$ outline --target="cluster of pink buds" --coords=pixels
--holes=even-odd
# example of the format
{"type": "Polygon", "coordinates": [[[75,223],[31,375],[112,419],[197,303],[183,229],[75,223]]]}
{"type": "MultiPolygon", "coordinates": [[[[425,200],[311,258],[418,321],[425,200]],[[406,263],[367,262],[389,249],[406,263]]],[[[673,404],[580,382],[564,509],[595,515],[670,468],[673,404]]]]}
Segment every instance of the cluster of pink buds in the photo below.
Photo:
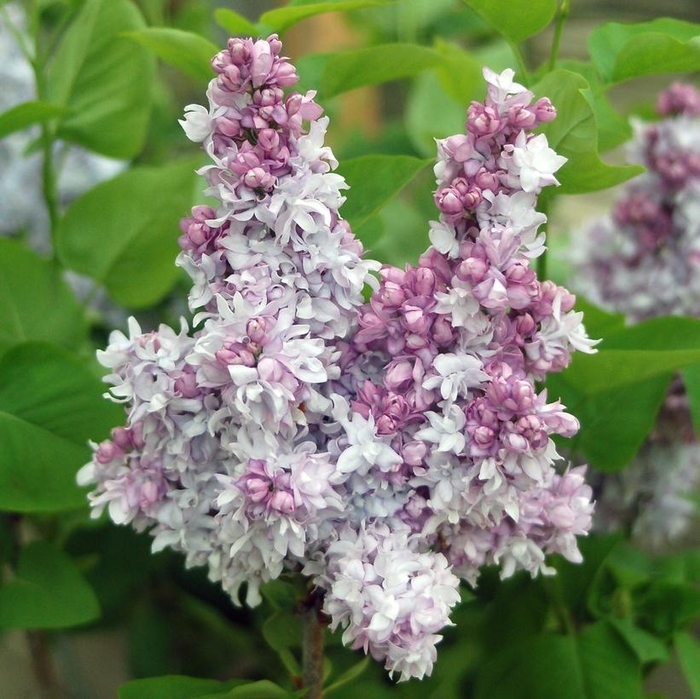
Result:
{"type": "Polygon", "coordinates": [[[189,300],[195,329],[143,331],[132,320],[128,336],[115,331],[99,360],[110,369],[111,397],[125,404],[128,425],[116,429],[79,474],[80,483],[96,485],[90,496],[96,517],[106,506],[114,520],[152,532],[155,550],[168,546],[185,553],[187,565],[204,565],[237,604],[242,585],[249,605],[259,602],[259,586],[285,572],[302,572],[324,596],[323,609],[349,646],[364,649],[402,679],[429,675],[462,578],[474,585],[481,565],[499,564],[505,577],[518,569],[549,574],[544,555],[557,552],[576,562],[580,557],[575,538],[590,529],[592,505],[583,467],[561,469],[552,435],[574,435],[578,422],[534,383],[567,366],[572,350],[593,351],[570,293],[554,284],[538,280],[529,262],[543,251],[542,216],[534,210],[537,194],[565,161],[529,130],[554,117],[553,107],[512,81],[513,73],[484,71],[489,87],[486,102],[469,107],[466,132],[439,142],[436,201],[441,219],[431,226],[432,245],[414,268],[397,269],[366,260],[347,223],[339,215],[345,181],[332,171],[337,162],[323,140],[327,124],[312,94],[285,93],[297,78],[274,35],[265,40],[234,39],[212,60],[216,75],[208,89],[209,107],[189,106],[183,125],[189,138],[200,141],[213,162],[201,169],[216,207],[197,206],[182,225],[180,264],[193,279],[189,300]],[[362,298],[365,284],[374,289],[368,304],[362,298]]]}

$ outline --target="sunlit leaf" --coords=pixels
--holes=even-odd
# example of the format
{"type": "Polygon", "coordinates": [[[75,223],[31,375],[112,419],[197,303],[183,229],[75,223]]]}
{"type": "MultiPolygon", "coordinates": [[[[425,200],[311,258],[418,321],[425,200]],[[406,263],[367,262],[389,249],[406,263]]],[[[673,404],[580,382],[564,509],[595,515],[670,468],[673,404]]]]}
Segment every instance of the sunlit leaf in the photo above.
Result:
{"type": "Polygon", "coordinates": [[[700,699],[700,645],[696,639],[687,632],[677,632],[674,637],[674,644],[682,670],[690,690],[694,699],[700,699]]]}
{"type": "Polygon", "coordinates": [[[542,31],[554,18],[557,7],[557,0],[530,0],[526,2],[512,2],[505,5],[503,0],[464,0],[465,4],[472,8],[496,30],[512,42],[517,43],[542,31]]]}
{"type": "Polygon", "coordinates": [[[255,25],[242,15],[228,8],[220,8],[215,10],[214,17],[218,25],[219,25],[233,36],[258,37],[258,32],[255,25]]]}
{"type": "Polygon", "coordinates": [[[588,46],[592,61],[606,83],[615,83],[631,78],[654,74],[690,71],[700,69],[700,25],[671,18],[659,18],[651,21],[634,24],[607,23],[597,28],[589,35],[588,46]]]}
{"type": "Polygon", "coordinates": [[[431,166],[435,161],[400,155],[368,155],[345,161],[339,165],[338,171],[343,175],[350,186],[350,194],[341,211],[343,217],[347,219],[353,227],[357,227],[390,200],[421,172],[431,166]]]}
{"type": "Polygon", "coordinates": [[[548,139],[549,146],[569,160],[555,175],[561,183],[558,193],[580,193],[604,189],[621,183],[643,172],[643,167],[634,165],[612,166],[601,161],[597,151],[598,131],[593,109],[585,94],[591,89],[582,75],[559,69],[545,76],[533,89],[537,96],[548,96],[557,110],[557,118],[542,128],[548,139]]]}
{"type": "Polygon", "coordinates": [[[332,1],[305,3],[297,3],[291,2],[284,6],[263,13],[260,18],[260,23],[268,27],[274,32],[281,34],[298,22],[310,17],[330,12],[351,10],[374,6],[391,4],[398,0],[336,0],[332,1]]]}
{"type": "Polygon", "coordinates": [[[344,51],[325,55],[319,93],[324,99],[360,87],[379,84],[416,75],[421,72],[442,64],[445,58],[437,51],[417,44],[401,43],[394,43],[344,51]]]}
{"type": "Polygon", "coordinates": [[[77,16],[68,29],[49,67],[48,84],[48,99],[52,103],[65,106],[68,110],[65,117],[60,120],[57,131],[59,137],[111,157],[131,158],[141,150],[146,134],[153,90],[154,62],[151,53],[124,37],[122,33],[143,29],[145,24],[135,4],[126,0],[86,0],[77,16]]]}
{"type": "Polygon", "coordinates": [[[136,32],[129,32],[124,35],[129,37],[148,49],[160,58],[193,77],[208,80],[213,77],[211,65],[211,59],[219,50],[216,44],[197,34],[177,29],[166,27],[149,27],[136,32]]]}
{"type": "Polygon", "coordinates": [[[189,160],[159,167],[135,168],[95,187],[72,203],[61,221],[57,237],[58,254],[68,268],[90,277],[105,286],[111,298],[121,304],[136,308],[149,306],[161,299],[173,285],[179,273],[174,263],[178,251],[179,219],[188,213],[194,194],[196,178],[194,161],[189,160]]]}
{"type": "Polygon", "coordinates": [[[34,124],[54,118],[65,114],[67,108],[61,106],[39,101],[28,101],[20,104],[0,114],[0,139],[4,138],[10,134],[28,127],[34,124]]]}

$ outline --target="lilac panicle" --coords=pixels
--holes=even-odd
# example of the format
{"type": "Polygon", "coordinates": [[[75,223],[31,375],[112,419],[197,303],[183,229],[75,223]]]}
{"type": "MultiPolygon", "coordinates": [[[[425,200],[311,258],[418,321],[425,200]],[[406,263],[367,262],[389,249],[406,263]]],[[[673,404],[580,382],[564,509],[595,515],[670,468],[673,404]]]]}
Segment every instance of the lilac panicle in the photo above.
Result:
{"type": "MultiPolygon", "coordinates": [[[[634,121],[634,137],[628,145],[628,159],[645,166],[647,171],[624,185],[609,214],[592,221],[573,238],[574,286],[594,302],[607,309],[625,314],[628,321],[633,323],[664,315],[700,316],[700,92],[693,85],[675,82],[657,98],[658,122],[634,121]]],[[[688,404],[682,385],[677,381],[672,384],[651,434],[631,464],[617,474],[596,474],[595,481],[600,503],[595,525],[602,530],[628,529],[634,539],[657,550],[687,532],[696,509],[688,494],[700,484],[700,447],[692,430],[688,404]]]]}
{"type": "Polygon", "coordinates": [[[589,531],[592,503],[583,468],[558,470],[553,435],[574,435],[579,423],[534,383],[568,365],[572,350],[593,351],[568,290],[538,279],[529,262],[543,251],[542,216],[534,208],[540,188],[556,183],[555,173],[563,161],[532,128],[555,117],[554,107],[513,82],[513,72],[484,72],[490,88],[486,102],[470,106],[464,133],[438,142],[435,199],[440,215],[429,231],[432,244],[415,267],[398,269],[369,260],[339,212],[346,186],[324,137],[328,121],[311,93],[289,92],[297,77],[274,35],[265,40],[233,39],[212,61],[216,76],[208,87],[208,107],[189,105],[182,123],[188,137],[201,143],[211,162],[200,170],[215,205],[195,207],[181,225],[179,264],[193,279],[189,299],[195,329],[143,331],[132,319],[128,335],[115,331],[99,360],[110,369],[111,398],[124,403],[128,422],[94,450],[94,458],[79,474],[80,483],[96,485],[90,496],[96,516],[106,507],[115,521],[151,531],[155,550],[168,546],[185,553],[188,565],[205,565],[237,604],[242,585],[249,605],[260,601],[259,586],[286,571],[302,571],[324,594],[324,610],[347,644],[371,654],[402,680],[431,674],[440,633],[459,598],[459,579],[475,584],[480,566],[497,563],[505,576],[519,569],[548,573],[544,555],[554,552],[579,561],[576,537],[589,531]],[[366,304],[361,293],[366,284],[374,290],[366,304]]]}

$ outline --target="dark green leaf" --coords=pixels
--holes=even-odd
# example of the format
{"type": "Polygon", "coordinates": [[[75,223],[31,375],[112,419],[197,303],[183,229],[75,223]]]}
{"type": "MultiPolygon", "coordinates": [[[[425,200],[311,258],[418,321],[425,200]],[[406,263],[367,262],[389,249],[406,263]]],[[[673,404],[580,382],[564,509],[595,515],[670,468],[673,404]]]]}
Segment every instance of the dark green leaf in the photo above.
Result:
{"type": "Polygon", "coordinates": [[[66,347],[79,347],[88,333],[83,309],[64,280],[58,265],[42,258],[16,241],[0,238],[0,305],[3,311],[0,317],[0,355],[13,345],[30,340],[40,340],[51,341],[66,347]]]}
{"type": "Polygon", "coordinates": [[[319,93],[324,99],[357,88],[369,85],[374,85],[415,75],[423,71],[443,64],[444,58],[439,52],[417,44],[395,43],[345,51],[326,55],[319,93]]]}
{"type": "Polygon", "coordinates": [[[530,0],[526,3],[522,2],[515,2],[504,5],[503,0],[464,0],[467,5],[473,9],[500,33],[512,42],[518,43],[544,29],[553,20],[557,7],[557,0],[530,0]]]}
{"type": "Polygon", "coordinates": [[[339,676],[333,683],[324,689],[324,694],[327,695],[352,682],[358,678],[367,668],[370,663],[370,657],[366,656],[339,676]]]}
{"type": "Polygon", "coordinates": [[[343,175],[351,188],[350,195],[341,212],[353,227],[358,227],[367,219],[389,201],[422,171],[431,166],[435,161],[400,155],[368,155],[345,161],[338,168],[339,173],[343,175]]]}
{"type": "Polygon", "coordinates": [[[695,638],[686,632],[677,632],[674,637],[674,644],[686,681],[694,699],[700,699],[700,646],[695,638]]]}
{"type": "Polygon", "coordinates": [[[61,106],[39,101],[30,101],[18,105],[0,114],[0,139],[4,138],[12,133],[26,128],[36,123],[49,120],[65,114],[66,109],[61,106]]]}
{"type": "Polygon", "coordinates": [[[76,472],[89,458],[88,440],[106,438],[110,427],[119,422],[123,413],[121,408],[102,398],[103,388],[90,369],[79,360],[58,346],[41,343],[18,344],[5,353],[0,361],[0,442],[3,446],[0,452],[0,509],[24,512],[49,512],[80,507],[85,501],[85,494],[75,483],[76,472]]]}
{"type": "Polygon", "coordinates": [[[594,112],[588,97],[590,90],[588,83],[581,75],[561,69],[551,72],[532,89],[537,95],[549,97],[557,111],[557,118],[541,129],[547,136],[549,146],[569,160],[556,175],[561,184],[559,193],[580,193],[604,189],[621,183],[643,172],[643,167],[634,165],[620,166],[609,166],[600,159],[597,148],[598,132],[594,112]]]}
{"type": "Polygon", "coordinates": [[[638,626],[629,618],[620,619],[612,618],[610,623],[635,653],[640,663],[645,664],[669,660],[669,650],[666,644],[661,639],[638,626]]]}
{"type": "Polygon", "coordinates": [[[77,569],[71,559],[62,552],[45,542],[32,542],[21,551],[15,578],[0,589],[0,628],[47,629],[70,627],[91,621],[99,616],[99,607],[94,593],[77,569]]]}
{"type": "Polygon", "coordinates": [[[226,692],[234,683],[230,682],[224,683],[213,680],[177,675],[166,675],[166,676],[146,678],[128,682],[119,689],[119,699],[196,699],[214,694],[224,697],[229,696],[226,692]]]}
{"type": "Polygon", "coordinates": [[[124,35],[131,38],[154,53],[160,58],[193,77],[208,80],[214,76],[211,66],[211,59],[219,50],[216,44],[197,34],[169,27],[149,27],[136,32],[129,32],[124,35]]]}
{"type": "Polygon", "coordinates": [[[50,102],[66,106],[69,111],[59,124],[57,133],[59,137],[111,157],[130,158],[139,152],[144,142],[150,111],[154,73],[154,61],[150,53],[122,36],[126,32],[144,29],[144,22],[135,4],[126,0],[86,0],[75,20],[68,29],[50,66],[48,80],[50,102]]]}
{"type": "Polygon", "coordinates": [[[660,18],[647,22],[633,24],[607,23],[594,30],[589,36],[588,47],[593,62],[605,82],[609,84],[619,82],[631,78],[655,74],[700,70],[700,25],[669,18],[660,18]]]}
{"type": "Polygon", "coordinates": [[[681,630],[697,618],[700,613],[700,591],[686,583],[667,582],[663,580],[653,580],[650,584],[643,586],[632,591],[635,611],[641,624],[646,628],[660,636],[671,638],[675,632],[681,630]]]}
{"type": "Polygon", "coordinates": [[[273,32],[281,34],[298,22],[313,16],[330,12],[351,10],[374,6],[391,4],[398,0],[332,0],[334,1],[317,2],[300,4],[290,3],[286,6],[267,11],[261,15],[260,22],[273,32]]]}
{"type": "MultiPolygon", "coordinates": [[[[565,372],[548,377],[547,384],[550,396],[560,397],[569,410],[579,419],[582,428],[573,441],[574,448],[580,451],[591,464],[604,471],[614,471],[625,467],[638,451],[655,422],[656,415],[665,397],[667,388],[673,376],[672,372],[660,374],[636,383],[622,384],[594,393],[587,391],[576,371],[576,357],[571,368],[565,372]],[[575,378],[570,382],[570,370],[575,378]]],[[[608,367],[614,379],[616,368],[625,369],[614,364],[608,367]]],[[[598,384],[603,382],[599,377],[598,384]]]]}
{"type": "Polygon", "coordinates": [[[276,612],[265,621],[262,627],[262,633],[265,640],[278,654],[283,663],[291,675],[300,675],[301,671],[298,662],[290,649],[300,647],[303,634],[303,624],[300,616],[288,610],[282,610],[276,612]]]}
{"type": "Polygon", "coordinates": [[[178,251],[179,219],[189,213],[196,181],[194,170],[195,162],[190,160],[165,166],[135,168],[107,182],[100,184],[73,202],[60,223],[57,238],[57,250],[62,261],[67,267],[92,278],[105,286],[111,298],[121,304],[135,308],[146,307],[158,301],[170,290],[179,273],[174,263],[178,251]]]}
{"type": "Polygon", "coordinates": [[[504,643],[502,651],[491,656],[486,662],[477,677],[475,699],[591,699],[640,699],[642,691],[639,663],[627,645],[606,622],[600,622],[587,628],[578,636],[541,635],[513,644],[504,643]]]}
{"type": "Polygon", "coordinates": [[[578,542],[583,558],[583,562],[576,564],[561,558],[556,560],[557,576],[551,583],[557,586],[567,607],[574,615],[584,616],[591,596],[603,569],[620,543],[621,537],[617,535],[610,535],[604,536],[592,535],[585,538],[580,538],[578,542]]]}

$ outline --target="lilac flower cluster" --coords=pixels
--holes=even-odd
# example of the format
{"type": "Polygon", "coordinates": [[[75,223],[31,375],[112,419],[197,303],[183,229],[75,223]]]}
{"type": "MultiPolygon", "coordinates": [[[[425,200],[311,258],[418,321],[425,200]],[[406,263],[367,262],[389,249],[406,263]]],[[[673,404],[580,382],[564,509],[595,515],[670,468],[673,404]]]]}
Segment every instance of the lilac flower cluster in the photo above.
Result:
{"type": "Polygon", "coordinates": [[[691,84],[675,83],[658,97],[657,110],[661,120],[651,123],[634,120],[634,136],[628,147],[628,160],[644,165],[648,170],[625,185],[610,214],[594,221],[575,238],[572,255],[575,266],[574,286],[583,294],[603,307],[625,313],[631,321],[637,321],[661,315],[697,315],[700,291],[700,93],[691,84]]]}
{"type": "MultiPolygon", "coordinates": [[[[687,315],[700,317],[700,148],[700,92],[692,85],[676,82],[659,95],[656,107],[660,120],[654,123],[634,122],[634,137],[628,148],[629,160],[643,164],[648,170],[624,186],[609,215],[593,221],[573,239],[574,286],[593,301],[607,309],[623,313],[631,323],[663,315],[687,315]]],[[[688,495],[700,485],[700,447],[694,434],[684,388],[678,379],[670,388],[650,436],[629,466],[616,474],[595,474],[593,480],[598,496],[596,527],[602,531],[627,530],[635,540],[656,550],[686,534],[697,508],[688,495]]]]}
{"type": "Polygon", "coordinates": [[[533,383],[566,366],[574,349],[593,351],[569,292],[537,278],[528,263],[543,251],[542,216],[534,210],[537,195],[564,161],[530,130],[555,115],[551,105],[512,81],[513,72],[484,72],[490,88],[485,103],[470,106],[466,133],[439,142],[436,201],[441,219],[432,225],[431,246],[415,268],[397,269],[363,259],[361,246],[338,213],[345,184],[323,139],[327,123],[312,94],[284,93],[297,79],[274,34],[266,40],[234,39],[212,61],[217,76],[208,86],[209,107],[189,106],[182,126],[191,139],[201,142],[213,163],[200,170],[218,207],[196,207],[182,225],[180,264],[194,280],[189,300],[196,328],[143,333],[132,319],[128,336],[116,331],[99,360],[110,369],[111,397],[126,404],[128,426],[116,428],[78,475],[82,484],[97,484],[90,496],[96,517],[106,506],[113,520],[152,532],[155,550],[168,546],[185,553],[187,565],[205,565],[236,603],[244,582],[248,604],[259,602],[259,586],[286,571],[304,573],[324,594],[324,611],[347,645],[364,649],[402,679],[430,674],[436,655],[435,646],[458,598],[460,577],[475,584],[480,566],[497,563],[506,577],[518,569],[548,573],[544,554],[557,552],[580,561],[576,538],[590,529],[592,505],[583,467],[559,470],[552,435],[573,435],[579,426],[558,401],[552,402],[533,383]],[[375,289],[367,304],[361,295],[365,284],[375,289]]]}

